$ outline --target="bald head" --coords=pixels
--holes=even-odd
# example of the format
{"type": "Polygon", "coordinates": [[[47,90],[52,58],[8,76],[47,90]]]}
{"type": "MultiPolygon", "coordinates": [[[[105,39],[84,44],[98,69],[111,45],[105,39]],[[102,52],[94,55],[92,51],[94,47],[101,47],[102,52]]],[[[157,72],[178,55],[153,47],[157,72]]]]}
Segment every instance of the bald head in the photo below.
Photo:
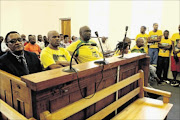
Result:
{"type": "Polygon", "coordinates": [[[47,34],[50,46],[52,49],[57,49],[60,43],[60,34],[56,31],[49,31],[48,34],[47,34]]]}
{"type": "Polygon", "coordinates": [[[88,41],[90,40],[91,36],[91,31],[89,27],[88,26],[84,26],[80,28],[79,33],[82,40],[87,42],[88,41]]]}
{"type": "Polygon", "coordinates": [[[144,46],[144,38],[141,37],[137,39],[136,44],[139,48],[144,46]]]}

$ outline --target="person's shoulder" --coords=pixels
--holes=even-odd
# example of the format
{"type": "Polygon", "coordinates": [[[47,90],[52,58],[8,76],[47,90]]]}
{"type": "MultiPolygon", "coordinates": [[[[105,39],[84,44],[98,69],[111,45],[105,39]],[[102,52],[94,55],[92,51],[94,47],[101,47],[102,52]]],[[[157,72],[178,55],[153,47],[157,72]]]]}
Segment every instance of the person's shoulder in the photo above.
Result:
{"type": "Polygon", "coordinates": [[[0,57],[0,61],[4,62],[2,61],[6,59],[7,59],[8,55],[8,52],[7,52],[1,56],[0,57]]]}
{"type": "Polygon", "coordinates": [[[32,56],[36,55],[37,57],[36,53],[24,50],[24,54],[31,56],[32,56]]]}
{"type": "Polygon", "coordinates": [[[82,43],[80,42],[82,41],[78,40],[77,41],[70,44],[66,49],[69,50],[76,48],[78,44],[82,43]]]}

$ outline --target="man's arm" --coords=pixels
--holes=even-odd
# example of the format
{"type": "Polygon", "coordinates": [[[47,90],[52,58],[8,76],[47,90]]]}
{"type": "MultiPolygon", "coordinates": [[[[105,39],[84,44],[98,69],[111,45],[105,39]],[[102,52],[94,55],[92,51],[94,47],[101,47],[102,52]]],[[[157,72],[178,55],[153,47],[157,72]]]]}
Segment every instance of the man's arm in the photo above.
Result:
{"type": "Polygon", "coordinates": [[[165,50],[169,50],[171,47],[171,45],[164,46],[160,43],[159,42],[158,47],[165,50]]]}

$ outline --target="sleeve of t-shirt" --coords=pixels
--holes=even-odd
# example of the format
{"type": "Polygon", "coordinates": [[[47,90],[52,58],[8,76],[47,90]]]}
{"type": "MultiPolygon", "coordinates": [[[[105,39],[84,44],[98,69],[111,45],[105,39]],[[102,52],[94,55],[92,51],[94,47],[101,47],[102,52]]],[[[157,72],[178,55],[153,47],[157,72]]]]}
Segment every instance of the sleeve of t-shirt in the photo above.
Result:
{"type": "Polygon", "coordinates": [[[42,51],[40,57],[41,62],[44,68],[46,68],[51,65],[54,64],[55,64],[55,62],[53,58],[53,55],[46,51],[42,51]]]}
{"type": "Polygon", "coordinates": [[[74,43],[70,44],[66,49],[71,55],[74,51],[75,49],[75,47],[74,43]]]}
{"type": "Polygon", "coordinates": [[[64,53],[66,58],[69,63],[71,59],[71,56],[69,52],[65,49],[64,48],[64,53]]]}
{"type": "Polygon", "coordinates": [[[175,37],[174,36],[176,35],[173,34],[171,38],[171,41],[175,41],[175,37]]]}

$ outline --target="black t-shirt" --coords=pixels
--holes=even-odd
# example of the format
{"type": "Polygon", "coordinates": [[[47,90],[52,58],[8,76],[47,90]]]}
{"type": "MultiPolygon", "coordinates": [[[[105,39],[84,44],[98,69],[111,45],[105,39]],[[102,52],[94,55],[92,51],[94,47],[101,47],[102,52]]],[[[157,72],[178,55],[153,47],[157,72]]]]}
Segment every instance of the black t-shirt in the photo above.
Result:
{"type": "MultiPolygon", "coordinates": [[[[6,52],[4,55],[0,56],[0,69],[12,74],[19,77],[28,74],[25,71],[25,69],[22,64],[23,63],[19,62],[15,56],[13,56],[11,52],[6,52]]],[[[34,53],[26,51],[24,51],[24,56],[26,60],[28,69],[29,69],[29,74],[38,72],[42,71],[42,67],[40,63],[40,61],[37,55],[34,53]]]]}

